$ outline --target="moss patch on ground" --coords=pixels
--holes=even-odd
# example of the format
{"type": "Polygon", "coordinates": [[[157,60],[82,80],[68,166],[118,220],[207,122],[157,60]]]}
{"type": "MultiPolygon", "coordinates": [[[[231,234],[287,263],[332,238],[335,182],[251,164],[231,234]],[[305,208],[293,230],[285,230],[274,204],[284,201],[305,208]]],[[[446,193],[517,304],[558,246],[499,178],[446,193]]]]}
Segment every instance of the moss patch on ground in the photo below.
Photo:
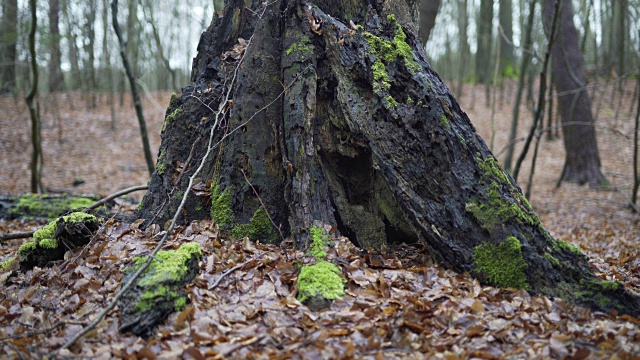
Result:
{"type": "MultiPolygon", "coordinates": [[[[182,300],[177,291],[173,290],[170,285],[180,283],[189,271],[188,264],[194,256],[198,257],[202,255],[199,244],[194,242],[184,244],[175,250],[159,251],[149,266],[143,273],[137,284],[146,289],[133,309],[136,311],[146,311],[152,308],[157,300],[168,301],[173,301],[176,307],[184,302],[186,305],[186,299],[182,300]]],[[[148,259],[145,257],[134,257],[135,270],[139,269],[148,259]]]]}
{"type": "Polygon", "coordinates": [[[326,299],[332,300],[341,298],[344,294],[344,285],[346,281],[341,275],[340,269],[335,265],[326,261],[320,261],[314,265],[303,267],[297,280],[298,292],[297,299],[301,302],[319,295],[326,299]]]}
{"type": "Polygon", "coordinates": [[[31,194],[20,196],[16,207],[8,211],[13,217],[42,217],[50,219],[55,218],[68,211],[72,210],[81,210],[86,208],[93,204],[95,200],[90,198],[77,196],[55,197],[49,197],[31,194]]]}
{"type": "Polygon", "coordinates": [[[0,270],[3,271],[4,271],[10,267],[16,260],[15,256],[10,258],[2,262],[2,264],[0,264],[0,270]]]}
{"type": "Polygon", "coordinates": [[[529,288],[527,281],[526,274],[527,264],[524,260],[521,249],[521,243],[516,237],[510,236],[504,241],[497,245],[490,243],[484,243],[474,248],[473,261],[475,268],[475,272],[484,278],[488,284],[500,287],[511,287],[525,289],[529,288]]]}

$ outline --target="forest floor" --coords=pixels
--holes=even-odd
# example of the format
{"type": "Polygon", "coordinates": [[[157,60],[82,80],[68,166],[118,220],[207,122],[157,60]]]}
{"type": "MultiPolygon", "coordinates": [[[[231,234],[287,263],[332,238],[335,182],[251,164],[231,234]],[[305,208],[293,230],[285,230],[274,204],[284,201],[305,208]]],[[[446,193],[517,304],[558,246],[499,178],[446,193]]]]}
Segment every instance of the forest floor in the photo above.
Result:
{"type": "MultiPolygon", "coordinates": [[[[422,250],[404,246],[380,258],[365,256],[344,239],[337,239],[328,257],[341,259],[343,275],[348,279],[346,297],[334,301],[330,310],[314,313],[295,299],[296,263],[313,261],[302,253],[277,247],[221,237],[212,222],[204,220],[176,230],[169,238],[166,248],[174,248],[187,241],[199,241],[205,255],[201,273],[187,289],[191,303],[184,311],[171,315],[148,340],[118,332],[119,316],[112,310],[97,327],[60,356],[98,358],[299,358],[440,358],[444,359],[491,358],[640,358],[640,321],[635,318],[594,312],[553,299],[531,295],[524,291],[483,287],[468,274],[457,274],[433,264],[422,250]],[[243,264],[214,287],[224,270],[243,264]]],[[[553,236],[575,244],[586,253],[599,277],[624,283],[626,288],[640,293],[640,217],[628,209],[632,179],[633,81],[626,82],[612,101],[611,84],[596,89],[597,134],[603,171],[612,184],[605,190],[567,184],[555,188],[565,159],[562,140],[542,140],[532,188],[531,203],[553,236]]],[[[67,253],[66,259],[48,268],[26,272],[8,271],[0,273],[0,358],[44,355],[61,346],[104,308],[118,289],[125,268],[135,255],[148,254],[163,233],[157,226],[144,232],[132,225],[108,221],[90,246],[67,253]]],[[[107,96],[100,95],[97,108],[87,111],[86,98],[78,94],[42,96],[44,162],[43,180],[46,190],[105,195],[130,186],[145,184],[148,179],[137,122],[129,97],[115,107],[115,131],[107,96]],[[85,181],[74,188],[74,180],[85,181]]],[[[0,194],[17,194],[30,191],[30,121],[22,98],[0,98],[0,194]]],[[[511,119],[514,83],[504,88],[505,100],[496,102],[493,126],[490,106],[485,106],[483,87],[466,85],[461,105],[489,146],[494,128],[494,151],[502,162],[511,119]]],[[[144,106],[152,149],[157,149],[165,108],[171,94],[163,92],[144,97],[144,106]]],[[[32,230],[43,224],[32,221],[0,221],[0,232],[32,230]]],[[[0,243],[0,262],[10,258],[25,239],[0,243]]],[[[525,136],[532,117],[529,109],[522,107],[519,136],[525,136]]],[[[524,191],[530,169],[530,155],[518,180],[524,191]]],[[[135,205],[124,205],[124,210],[132,210],[135,205]]],[[[138,201],[142,193],[131,196],[138,201]]]]}

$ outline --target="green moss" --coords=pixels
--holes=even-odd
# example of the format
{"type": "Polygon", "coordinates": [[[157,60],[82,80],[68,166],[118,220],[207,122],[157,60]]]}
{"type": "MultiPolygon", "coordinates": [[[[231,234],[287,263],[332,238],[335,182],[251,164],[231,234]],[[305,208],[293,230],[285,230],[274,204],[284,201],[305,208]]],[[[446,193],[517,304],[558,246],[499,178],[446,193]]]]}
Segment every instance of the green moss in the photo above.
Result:
{"type": "Polygon", "coordinates": [[[51,219],[55,218],[64,213],[70,210],[79,210],[87,208],[94,203],[94,200],[86,197],[76,197],[78,196],[62,197],[58,198],[54,197],[49,198],[45,201],[39,195],[28,194],[20,197],[17,206],[9,211],[12,215],[19,216],[28,215],[26,216],[44,217],[51,219]]]}
{"type": "Polygon", "coordinates": [[[34,233],[33,238],[36,243],[40,243],[43,240],[48,239],[52,239],[54,236],[57,230],[57,220],[55,220],[50,222],[46,225],[38,230],[34,233]]]}
{"type": "Polygon", "coordinates": [[[134,305],[134,311],[144,312],[148,311],[154,307],[156,299],[161,299],[167,301],[176,301],[180,298],[177,292],[170,290],[170,287],[166,286],[158,286],[158,287],[145,291],[142,295],[139,301],[134,305]]]}
{"type": "Polygon", "coordinates": [[[391,85],[390,82],[390,78],[382,61],[381,62],[378,58],[371,67],[373,74],[375,82],[374,81],[373,88],[374,92],[379,93],[383,91],[388,91],[391,85]]]}
{"type": "Polygon", "coordinates": [[[4,271],[10,267],[11,267],[13,263],[16,259],[15,257],[12,257],[2,262],[2,264],[0,264],[0,268],[3,272],[4,271]]]}
{"type": "Polygon", "coordinates": [[[21,245],[18,250],[18,254],[21,255],[31,251],[35,249],[37,245],[38,244],[34,241],[30,241],[21,245]]]}
{"type": "Polygon", "coordinates": [[[552,255],[548,253],[545,253],[544,256],[552,265],[552,266],[556,268],[560,268],[560,264],[559,260],[552,255]]]}
{"type": "Polygon", "coordinates": [[[288,56],[295,52],[299,53],[302,57],[305,53],[310,53],[314,51],[314,47],[313,45],[309,45],[310,39],[306,36],[302,36],[300,41],[291,45],[284,53],[288,56]]]}
{"type": "Polygon", "coordinates": [[[94,221],[98,221],[97,217],[93,215],[87,213],[81,212],[74,212],[70,214],[62,217],[65,222],[81,222],[94,221]]]}
{"type": "Polygon", "coordinates": [[[229,187],[223,191],[220,191],[219,185],[214,181],[211,186],[212,201],[211,210],[211,218],[221,227],[231,224],[236,220],[231,207],[231,193],[229,187]]]}
{"type": "Polygon", "coordinates": [[[521,250],[521,242],[515,237],[511,236],[498,245],[487,243],[482,244],[474,248],[473,261],[475,268],[475,272],[479,274],[485,278],[488,284],[500,287],[510,287],[528,289],[529,287],[526,277],[527,264],[524,260],[521,250]]]}
{"type": "MultiPolygon", "coordinates": [[[[202,255],[198,242],[190,242],[182,245],[176,250],[159,251],[150,265],[145,271],[138,283],[141,286],[152,286],[159,283],[168,281],[178,282],[187,273],[188,269],[187,265],[192,257],[202,255]]],[[[135,257],[134,262],[137,266],[141,266],[147,261],[146,257],[135,257]]]]}
{"type": "Polygon", "coordinates": [[[503,223],[510,220],[516,221],[522,224],[537,225],[539,221],[535,216],[530,215],[521,209],[519,205],[512,201],[507,199],[501,195],[499,186],[496,182],[492,182],[486,194],[488,198],[486,202],[480,202],[476,199],[472,199],[466,205],[465,209],[473,215],[483,228],[489,230],[499,223],[503,223]]]}
{"type": "Polygon", "coordinates": [[[197,211],[201,211],[203,208],[201,203],[197,203],[199,204],[196,204],[195,209],[197,211]]]}
{"type": "Polygon", "coordinates": [[[449,131],[451,130],[451,126],[449,121],[445,114],[443,114],[445,113],[441,114],[440,123],[447,131],[449,131]]]}
{"type": "Polygon", "coordinates": [[[163,126],[161,130],[161,132],[164,132],[166,128],[166,126],[170,124],[175,121],[177,117],[181,115],[182,111],[182,109],[178,108],[176,108],[172,113],[166,116],[164,122],[163,121],[163,126]]]}
{"type": "Polygon", "coordinates": [[[277,234],[264,208],[261,205],[254,213],[249,222],[250,223],[238,225],[231,229],[231,235],[237,238],[247,237],[252,240],[261,240],[267,243],[277,243],[277,234]]]}
{"type": "Polygon", "coordinates": [[[58,241],[55,239],[51,238],[49,239],[45,239],[41,240],[38,244],[39,247],[43,248],[54,249],[58,247],[58,241]]]}
{"type": "Polygon", "coordinates": [[[601,288],[606,291],[615,291],[619,289],[621,285],[622,284],[616,281],[612,281],[602,280],[600,283],[601,288]]]}
{"type": "Polygon", "coordinates": [[[174,307],[175,311],[181,311],[185,309],[187,304],[187,300],[186,297],[182,296],[183,297],[178,297],[174,302],[174,307]]]}
{"type": "Polygon", "coordinates": [[[137,210],[138,211],[142,210],[142,201],[140,201],[137,206],[136,208],[137,210]]]}
{"type": "Polygon", "coordinates": [[[394,98],[390,95],[389,94],[386,98],[386,99],[388,106],[389,109],[393,109],[397,108],[398,104],[394,98]]]}
{"type": "MultiPolygon", "coordinates": [[[[165,300],[172,301],[179,298],[178,292],[172,291],[168,284],[175,283],[179,283],[189,270],[188,265],[191,260],[194,256],[198,257],[202,255],[199,244],[194,242],[184,244],[175,250],[159,251],[149,266],[138,281],[138,285],[147,289],[133,308],[137,311],[145,311],[153,307],[156,299],[161,298],[165,300]]],[[[135,269],[137,269],[147,261],[147,257],[134,257],[135,269]]]]}
{"type": "Polygon", "coordinates": [[[583,255],[583,252],[576,246],[561,239],[558,239],[553,241],[552,246],[555,251],[568,253],[572,253],[580,255],[583,255]]]}
{"type": "Polygon", "coordinates": [[[407,105],[410,105],[414,103],[413,99],[410,97],[408,97],[407,100],[407,105]]]}
{"type": "Polygon", "coordinates": [[[178,98],[177,94],[174,91],[171,95],[171,96],[168,108],[174,108],[176,105],[178,98]]]}
{"type": "Polygon", "coordinates": [[[492,155],[483,160],[479,152],[476,157],[476,163],[478,167],[482,172],[484,176],[491,176],[498,180],[501,183],[511,185],[511,183],[499,164],[496,159],[492,155]]]}
{"type": "Polygon", "coordinates": [[[379,94],[390,89],[391,80],[386,70],[386,65],[398,59],[402,59],[408,70],[414,75],[420,68],[413,58],[413,52],[410,46],[406,42],[406,35],[399,24],[395,23],[395,17],[392,17],[387,20],[396,26],[394,37],[391,41],[385,40],[369,32],[362,32],[370,48],[368,54],[375,56],[376,59],[371,67],[374,79],[373,89],[375,93],[379,94]]]}
{"type": "Polygon", "coordinates": [[[321,261],[311,266],[303,266],[297,280],[298,294],[297,299],[302,302],[317,295],[319,295],[326,299],[340,299],[344,294],[344,285],[346,281],[341,275],[340,269],[335,265],[326,261],[321,261]]]}
{"type": "Polygon", "coordinates": [[[158,157],[156,168],[156,172],[161,175],[162,174],[164,174],[166,168],[165,161],[166,152],[166,148],[163,148],[160,153],[158,157]]]}
{"type": "Polygon", "coordinates": [[[311,226],[310,231],[312,242],[311,247],[309,253],[317,259],[315,260],[321,260],[326,257],[325,247],[328,245],[329,238],[324,228],[316,226],[311,226]]]}

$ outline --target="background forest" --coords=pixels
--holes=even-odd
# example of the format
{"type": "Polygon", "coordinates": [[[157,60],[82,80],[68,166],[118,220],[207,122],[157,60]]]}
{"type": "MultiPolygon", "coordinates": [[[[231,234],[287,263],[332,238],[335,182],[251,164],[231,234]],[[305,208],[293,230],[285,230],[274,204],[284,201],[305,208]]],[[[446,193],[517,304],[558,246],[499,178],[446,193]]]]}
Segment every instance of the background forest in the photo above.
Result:
{"type": "MultiPolygon", "coordinates": [[[[623,283],[627,289],[640,293],[640,243],[638,131],[640,112],[640,0],[563,0],[570,6],[577,37],[573,53],[563,61],[549,49],[550,38],[567,35],[570,21],[559,16],[554,32],[543,10],[544,0],[480,0],[422,1],[419,9],[421,20],[419,30],[430,64],[449,87],[479,133],[506,170],[513,175],[549,231],[584,251],[599,278],[623,283]],[[588,154],[595,166],[574,177],[568,168],[575,154],[588,154]],[[589,102],[563,104],[561,96],[581,92],[589,102]],[[563,75],[576,85],[568,92],[554,85],[563,75]],[[571,133],[571,128],[592,128],[592,135],[571,133]]],[[[174,315],[160,329],[162,341],[147,342],[133,336],[119,336],[113,315],[92,336],[109,336],[109,354],[131,358],[155,355],[204,357],[209,356],[246,358],[254,345],[266,354],[277,354],[284,349],[304,356],[378,356],[371,339],[382,336],[395,357],[410,356],[412,350],[448,359],[473,357],[496,358],[507,356],[570,358],[632,358],[640,352],[639,319],[599,313],[519,291],[482,287],[468,274],[459,275],[431,264],[414,272],[403,270],[424,260],[409,250],[377,267],[348,244],[338,243],[336,253],[363,268],[348,270],[347,279],[367,290],[371,307],[344,301],[319,317],[305,315],[299,304],[285,302],[271,309],[279,314],[259,324],[249,308],[266,298],[293,299],[288,288],[295,272],[287,254],[267,259],[267,252],[277,253],[277,247],[222,238],[210,221],[180,229],[176,238],[218,237],[205,272],[190,289],[190,299],[211,297],[224,305],[209,304],[174,315]],[[430,298],[435,309],[432,323],[416,317],[419,296],[430,298]],[[352,326],[368,326],[368,321],[387,324],[386,335],[353,332],[352,326]],[[233,267],[240,276],[219,277],[215,296],[203,283],[233,267]],[[287,327],[303,321],[314,335],[306,337],[287,327]],[[419,274],[428,280],[408,295],[396,289],[406,290],[419,274]],[[260,278],[283,278],[275,288],[260,278]],[[204,330],[213,323],[221,330],[212,334],[204,330]],[[279,340],[279,345],[267,344],[266,338],[279,340]],[[433,346],[423,347],[426,336],[433,346]],[[378,313],[370,308],[388,309],[378,313]]],[[[222,1],[121,0],[116,6],[121,42],[114,30],[112,2],[105,0],[0,0],[0,194],[16,195],[29,192],[107,195],[127,187],[146,184],[157,161],[166,108],[173,95],[189,84],[200,35],[221,12],[222,1]],[[123,59],[127,60],[132,77],[128,78],[123,59]]],[[[33,343],[51,351],[68,341],[72,333],[92,319],[91,311],[102,306],[96,295],[90,299],[84,292],[101,292],[105,298],[116,291],[116,284],[106,281],[94,287],[92,277],[110,278],[109,268],[122,267],[126,258],[145,252],[134,244],[157,237],[161,229],[142,230],[111,224],[107,236],[117,237],[100,258],[100,267],[82,267],[83,274],[33,273],[12,283],[59,277],[67,282],[33,292],[23,290],[0,298],[0,353],[34,352],[33,343]],[[67,316],[45,323],[40,319],[54,307],[67,316]],[[73,300],[44,304],[64,291],[73,300]],[[89,285],[76,285],[84,275],[89,285]]],[[[1,233],[32,230],[43,224],[37,220],[0,221],[1,233]]],[[[72,352],[99,356],[108,345],[88,341],[71,348],[72,352]]],[[[8,260],[20,245],[20,239],[0,242],[0,261],[8,260]]],[[[133,192],[127,200],[118,203],[121,211],[132,213],[143,194],[133,192]]],[[[8,271],[0,279],[8,281],[8,271]]]]}

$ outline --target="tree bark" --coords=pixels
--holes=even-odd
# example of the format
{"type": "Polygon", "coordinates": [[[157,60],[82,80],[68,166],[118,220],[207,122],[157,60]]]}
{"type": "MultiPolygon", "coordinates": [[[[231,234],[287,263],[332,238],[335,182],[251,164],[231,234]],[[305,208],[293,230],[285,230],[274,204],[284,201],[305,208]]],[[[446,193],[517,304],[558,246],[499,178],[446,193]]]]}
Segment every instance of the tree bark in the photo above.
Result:
{"type": "Polygon", "coordinates": [[[72,90],[78,90],[82,85],[82,75],[80,71],[79,58],[79,49],[77,45],[77,37],[74,29],[78,28],[77,23],[70,11],[71,1],[69,0],[63,0],[62,13],[66,22],[67,37],[68,41],[68,53],[71,70],[68,78],[69,82],[69,88],[72,90]]]}
{"type": "MultiPolygon", "coordinates": [[[[573,183],[584,184],[588,183],[593,186],[599,186],[608,183],[600,168],[600,161],[593,118],[591,110],[591,101],[585,87],[586,83],[583,59],[579,47],[579,37],[573,22],[573,11],[571,1],[562,0],[560,11],[558,39],[554,43],[552,49],[552,67],[554,83],[558,94],[565,94],[558,97],[558,105],[560,109],[565,151],[565,163],[559,183],[564,181],[573,183]]],[[[554,15],[554,0],[544,0],[543,20],[546,31],[549,32],[554,15]]]]}
{"type": "Polygon", "coordinates": [[[557,296],[598,309],[638,314],[640,301],[616,283],[601,282],[593,273],[586,258],[578,249],[550,237],[513,179],[503,171],[441,79],[429,65],[417,35],[399,19],[407,19],[415,3],[404,3],[405,13],[399,11],[399,0],[392,6],[360,0],[320,0],[309,5],[298,0],[284,0],[271,4],[256,0],[250,6],[243,0],[229,0],[223,17],[216,19],[201,38],[193,66],[192,83],[168,105],[157,166],[139,214],[147,223],[163,223],[172,217],[183,195],[173,189],[184,190],[197,162],[210,148],[203,139],[212,136],[211,144],[219,144],[199,175],[202,181],[188,197],[178,219],[181,224],[211,216],[234,235],[262,219],[262,233],[248,232],[250,239],[265,241],[276,231],[293,238],[299,249],[307,245],[310,227],[318,223],[331,225],[361,248],[384,251],[390,242],[419,242],[443,265],[460,272],[470,271],[487,285],[527,288],[534,293],[557,296]],[[604,297],[606,303],[593,300],[604,297]]]}
{"type": "Polygon", "coordinates": [[[499,22],[501,30],[499,31],[500,51],[500,61],[501,77],[508,76],[512,76],[515,72],[515,59],[513,51],[513,13],[512,0],[499,0],[499,22]]]}
{"type": "Polygon", "coordinates": [[[16,92],[16,54],[18,34],[18,13],[17,0],[2,0],[2,13],[1,32],[3,37],[0,41],[2,52],[0,59],[0,94],[10,92],[16,92]]]}
{"type": "Polygon", "coordinates": [[[61,57],[60,40],[59,21],[60,7],[59,0],[49,0],[49,25],[50,47],[49,78],[49,89],[51,92],[55,92],[64,90],[64,80],[61,68],[61,57]]]}

